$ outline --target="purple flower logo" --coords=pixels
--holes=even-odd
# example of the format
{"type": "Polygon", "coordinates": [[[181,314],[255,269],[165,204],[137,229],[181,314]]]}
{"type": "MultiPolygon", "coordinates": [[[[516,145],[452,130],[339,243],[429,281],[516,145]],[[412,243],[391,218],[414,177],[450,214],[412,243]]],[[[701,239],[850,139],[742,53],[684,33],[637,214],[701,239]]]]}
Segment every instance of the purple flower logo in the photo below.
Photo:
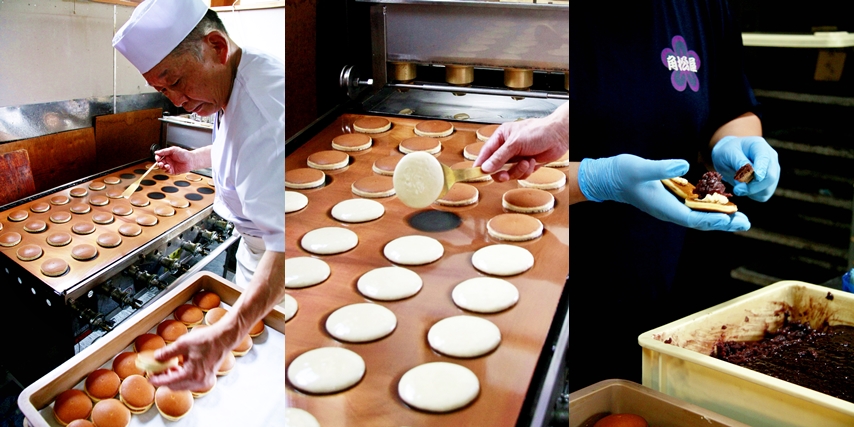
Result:
{"type": "Polygon", "coordinates": [[[676,90],[681,92],[685,90],[686,86],[690,87],[692,91],[697,92],[699,89],[699,80],[696,74],[700,66],[700,58],[694,51],[688,50],[686,42],[682,36],[675,36],[672,40],[673,49],[667,48],[661,51],[661,60],[663,64],[671,72],[671,83],[676,90]]]}

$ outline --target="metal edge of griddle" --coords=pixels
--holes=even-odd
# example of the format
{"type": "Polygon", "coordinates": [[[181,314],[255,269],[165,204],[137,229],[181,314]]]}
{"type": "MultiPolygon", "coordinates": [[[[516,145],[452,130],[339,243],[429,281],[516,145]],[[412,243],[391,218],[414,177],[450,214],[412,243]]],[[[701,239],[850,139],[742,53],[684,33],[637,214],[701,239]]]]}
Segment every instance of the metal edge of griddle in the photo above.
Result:
{"type": "Polygon", "coordinates": [[[555,353],[550,361],[546,377],[540,390],[534,411],[534,415],[530,425],[532,427],[547,427],[551,418],[553,407],[561,386],[560,382],[564,377],[560,374],[565,370],[566,362],[566,352],[568,348],[568,312],[565,312],[561,330],[555,349],[555,353]]]}
{"type": "Polygon", "coordinates": [[[145,254],[149,249],[175,237],[197,224],[205,217],[210,215],[213,210],[213,205],[209,205],[155,238],[128,253],[115,262],[89,276],[77,284],[65,291],[64,295],[65,301],[77,299],[93,287],[110,279],[115,273],[119,273],[132,265],[138,261],[137,256],[145,254]]]}
{"type": "Polygon", "coordinates": [[[354,113],[361,110],[361,104],[353,100],[349,100],[333,107],[302,129],[298,131],[285,141],[286,157],[298,149],[312,138],[321,130],[325,128],[341,115],[349,112],[354,113]]]}

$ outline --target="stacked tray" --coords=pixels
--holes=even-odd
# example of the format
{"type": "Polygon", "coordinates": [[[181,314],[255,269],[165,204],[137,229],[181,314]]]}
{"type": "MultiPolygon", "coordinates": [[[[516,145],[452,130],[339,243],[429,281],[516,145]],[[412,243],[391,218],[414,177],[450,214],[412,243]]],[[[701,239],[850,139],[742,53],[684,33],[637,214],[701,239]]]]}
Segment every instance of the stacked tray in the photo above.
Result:
{"type": "MultiPolygon", "coordinates": [[[[328,171],[325,186],[299,191],[309,199],[306,208],[286,215],[286,251],[288,258],[311,257],[323,260],[330,266],[330,278],[314,286],[286,290],[299,303],[297,312],[287,323],[286,365],[307,351],[321,347],[342,347],[360,355],[366,364],[364,376],[351,388],[331,394],[305,394],[288,381],[286,389],[288,406],[307,410],[323,425],[413,425],[426,426],[477,425],[504,426],[517,424],[540,354],[552,346],[546,340],[568,273],[568,194],[565,186],[549,192],[555,196],[555,208],[547,213],[531,214],[545,225],[542,237],[522,242],[503,242],[487,235],[486,221],[504,212],[501,195],[520,186],[517,182],[471,182],[481,193],[476,205],[460,207],[433,206],[418,211],[405,206],[396,196],[375,198],[385,209],[382,218],[362,223],[345,223],[334,219],[329,212],[340,201],[358,198],[350,189],[354,180],[375,174],[371,168],[375,160],[398,153],[398,143],[415,135],[414,128],[421,120],[389,116],[392,128],[384,132],[370,135],[374,143],[368,150],[352,152],[348,167],[328,171]],[[516,305],[495,314],[472,313],[455,306],[450,293],[461,281],[486,275],[473,268],[471,257],[477,249],[496,244],[509,244],[527,249],[535,257],[533,268],[523,273],[503,278],[517,287],[520,296],[516,305]],[[424,285],[416,295],[398,301],[376,301],[363,296],[356,288],[357,279],[371,269],[395,265],[382,254],[385,243],[405,235],[421,235],[437,239],[445,249],[441,259],[421,266],[403,266],[419,274],[424,285]],[[398,396],[397,385],[404,373],[417,365],[439,360],[468,367],[478,378],[481,391],[471,404],[451,412],[435,413],[412,408],[398,396]],[[495,350],[480,357],[460,358],[445,356],[433,350],[427,342],[427,332],[438,320],[464,314],[491,320],[501,331],[501,342],[495,350]],[[396,329],[388,336],[368,343],[348,343],[334,339],[324,328],[328,315],[344,305],[366,302],[379,304],[391,310],[397,318],[396,329]],[[357,247],[335,255],[315,255],[303,249],[299,243],[305,234],[320,227],[344,227],[358,234],[357,247]],[[451,212],[460,218],[460,225],[447,231],[421,231],[410,224],[421,216],[434,211],[451,212]]],[[[333,137],[353,132],[353,123],[364,116],[345,113],[286,158],[286,172],[306,167],[309,154],[330,149],[333,137]]],[[[464,146],[477,142],[475,131],[484,125],[452,121],[455,129],[450,136],[438,138],[444,146],[436,158],[448,166],[462,161],[464,146]]]]}
{"type": "MultiPolygon", "coordinates": [[[[230,373],[217,379],[217,384],[209,393],[194,400],[193,409],[183,418],[175,422],[166,421],[153,406],[147,413],[132,416],[130,426],[258,425],[280,425],[284,415],[284,397],[281,392],[284,375],[282,364],[284,356],[284,311],[277,307],[264,318],[265,330],[259,337],[253,338],[253,346],[247,354],[237,358],[235,367],[230,373]]],[[[188,278],[167,294],[123,323],[119,327],[26,388],[18,397],[18,404],[28,424],[34,427],[59,427],[52,413],[52,404],[58,394],[72,388],[82,389],[84,380],[89,373],[100,368],[110,368],[113,358],[121,352],[132,351],[134,339],[143,333],[153,333],[164,319],[171,318],[174,310],[181,305],[190,303],[193,295],[202,290],[209,290],[219,295],[226,309],[234,304],[243,291],[232,283],[208,272],[200,272],[188,278]]]]}

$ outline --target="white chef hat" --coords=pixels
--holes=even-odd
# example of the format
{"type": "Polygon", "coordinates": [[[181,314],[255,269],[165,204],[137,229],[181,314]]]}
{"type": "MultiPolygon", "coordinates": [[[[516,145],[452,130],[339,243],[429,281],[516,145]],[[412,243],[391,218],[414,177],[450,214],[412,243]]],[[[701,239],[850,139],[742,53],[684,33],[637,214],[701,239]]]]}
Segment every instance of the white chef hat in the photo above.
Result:
{"type": "Polygon", "coordinates": [[[143,74],[149,71],[168,55],[192,30],[203,18],[208,9],[207,5],[201,0],[146,0],[136,7],[128,21],[121,27],[112,40],[112,45],[121,53],[143,74]]]}

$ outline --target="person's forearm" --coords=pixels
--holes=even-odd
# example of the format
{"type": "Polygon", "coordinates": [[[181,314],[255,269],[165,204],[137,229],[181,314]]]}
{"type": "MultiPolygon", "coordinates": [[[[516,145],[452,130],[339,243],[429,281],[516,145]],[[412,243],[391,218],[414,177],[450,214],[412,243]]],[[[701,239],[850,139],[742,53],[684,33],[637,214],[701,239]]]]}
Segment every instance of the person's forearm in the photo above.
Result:
{"type": "Polygon", "coordinates": [[[709,148],[709,152],[724,136],[762,136],[762,127],[760,119],[753,112],[748,112],[726,123],[716,130],[710,141],[709,148]]]}
{"type": "Polygon", "coordinates": [[[211,154],[212,146],[204,146],[206,147],[199,148],[192,151],[194,158],[194,169],[208,168],[212,166],[212,161],[211,154]]]}
{"type": "Polygon", "coordinates": [[[556,110],[545,118],[553,124],[553,129],[558,133],[561,143],[564,143],[567,150],[569,149],[569,102],[567,101],[556,109],[556,110]]]}
{"type": "Polygon", "coordinates": [[[583,193],[582,193],[578,184],[577,178],[580,162],[571,162],[569,166],[568,176],[568,180],[567,185],[569,189],[569,203],[570,205],[587,200],[583,193]]]}
{"type": "Polygon", "coordinates": [[[285,294],[284,273],[285,256],[284,252],[266,251],[261,258],[251,281],[243,291],[241,296],[223,321],[228,323],[228,328],[237,334],[238,339],[248,333],[252,326],[265,317],[273,308],[277,304],[283,300],[285,294]]]}

